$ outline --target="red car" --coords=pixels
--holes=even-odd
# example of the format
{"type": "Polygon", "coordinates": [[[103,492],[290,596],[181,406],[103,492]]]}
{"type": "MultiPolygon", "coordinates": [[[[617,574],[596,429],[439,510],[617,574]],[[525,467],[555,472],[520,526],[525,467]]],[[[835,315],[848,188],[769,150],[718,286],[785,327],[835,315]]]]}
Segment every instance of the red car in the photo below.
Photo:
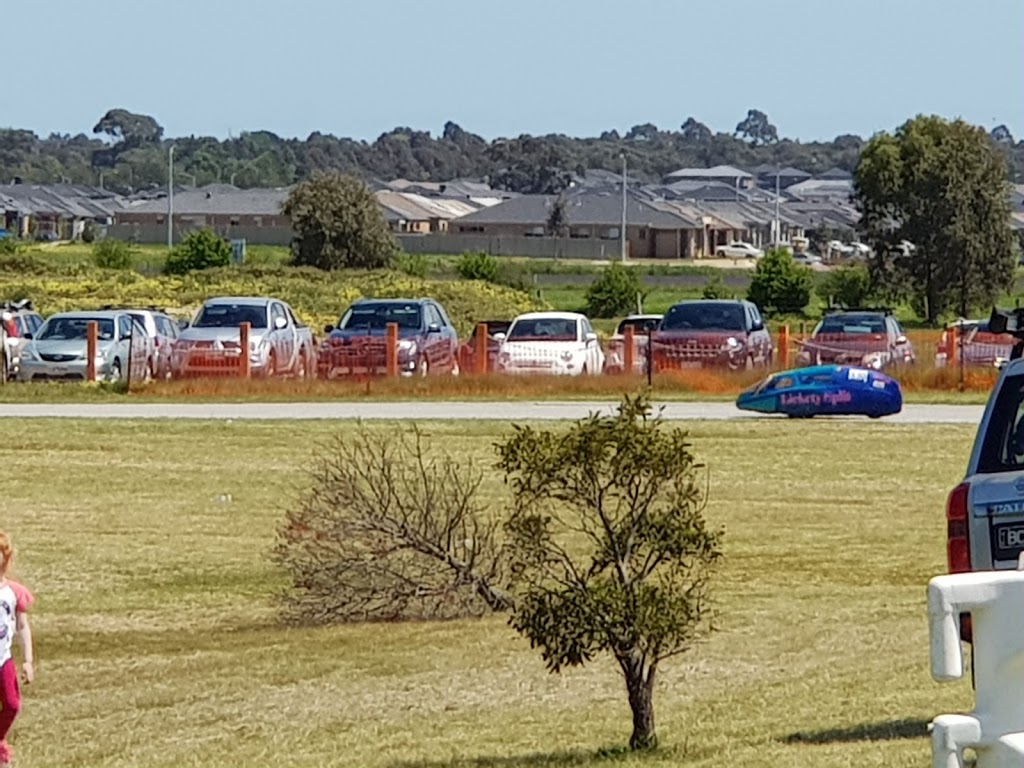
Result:
{"type": "Polygon", "coordinates": [[[899,323],[888,311],[876,310],[834,312],[828,315],[819,323],[797,356],[798,366],[829,364],[862,366],[878,370],[894,365],[914,364],[916,360],[914,348],[899,323]]]}
{"type": "Polygon", "coordinates": [[[651,332],[656,330],[662,319],[662,315],[641,315],[629,315],[619,323],[615,333],[608,341],[604,373],[625,373],[626,354],[625,349],[625,333],[627,328],[632,328],[634,334],[633,369],[632,373],[642,373],[646,371],[648,342],[651,332]]]}
{"type": "Polygon", "coordinates": [[[681,302],[671,307],[650,337],[653,366],[656,371],[709,367],[714,367],[738,370],[771,365],[774,352],[773,342],[757,306],[748,301],[730,300],[695,300],[681,302]]]}
{"type": "Polygon", "coordinates": [[[1014,337],[1008,334],[997,334],[990,332],[988,320],[970,320],[950,325],[944,330],[936,347],[935,366],[939,367],[959,365],[961,360],[965,366],[982,367],[993,367],[1002,362],[1009,360],[1015,341],[1014,337]],[[963,337],[962,352],[954,346],[957,330],[963,337]]]}

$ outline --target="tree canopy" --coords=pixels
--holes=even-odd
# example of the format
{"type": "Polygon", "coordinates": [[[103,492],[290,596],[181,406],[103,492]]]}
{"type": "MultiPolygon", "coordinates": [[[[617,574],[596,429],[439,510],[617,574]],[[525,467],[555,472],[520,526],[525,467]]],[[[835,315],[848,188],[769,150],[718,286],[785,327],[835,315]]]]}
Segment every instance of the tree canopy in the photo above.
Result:
{"type": "MultiPolygon", "coordinates": [[[[795,166],[814,174],[835,167],[854,170],[864,140],[848,133],[829,141],[802,142],[780,137],[765,112],[750,110],[735,132],[716,132],[692,115],[676,130],[664,130],[647,122],[624,131],[606,130],[591,138],[560,135],[501,137],[489,141],[449,120],[438,134],[400,126],[366,142],[315,131],[304,138],[284,138],[267,131],[251,130],[224,139],[197,135],[166,137],[156,118],[119,108],[110,110],[95,123],[94,134],[51,134],[43,138],[28,130],[0,129],[0,178],[6,183],[17,177],[28,183],[70,182],[103,186],[117,192],[144,190],[167,183],[167,148],[175,144],[175,178],[190,184],[231,183],[241,187],[285,186],[311,178],[316,172],[333,171],[359,176],[363,180],[405,178],[415,181],[442,181],[457,178],[478,178],[515,192],[559,193],[581,169],[620,170],[622,153],[628,158],[631,179],[654,182],[678,168],[726,164],[748,167],[764,164],[795,166]]],[[[1024,182],[1024,142],[1014,142],[1008,131],[996,126],[991,136],[1008,154],[1015,177],[1024,182]]]]}
{"type": "Polygon", "coordinates": [[[869,264],[875,285],[888,289],[891,298],[910,298],[918,312],[933,324],[947,311],[967,317],[973,309],[990,305],[1011,283],[1015,266],[1013,235],[1009,227],[1008,172],[1006,156],[983,129],[958,120],[950,121],[934,116],[920,116],[909,121],[894,132],[878,134],[867,144],[855,173],[855,196],[862,214],[861,227],[876,252],[869,264]]]}

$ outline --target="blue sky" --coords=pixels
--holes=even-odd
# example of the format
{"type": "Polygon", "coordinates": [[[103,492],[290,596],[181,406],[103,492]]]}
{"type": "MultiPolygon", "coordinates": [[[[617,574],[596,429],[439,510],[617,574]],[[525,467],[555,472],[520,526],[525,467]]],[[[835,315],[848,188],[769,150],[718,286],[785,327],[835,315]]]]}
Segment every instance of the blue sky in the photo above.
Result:
{"type": "Polygon", "coordinates": [[[8,95],[0,109],[0,125],[49,132],[87,133],[108,108],[121,107],[155,116],[169,135],[226,135],[259,128],[302,138],[315,131],[371,140],[398,124],[439,133],[447,119],[488,138],[553,132],[587,136],[648,122],[675,129],[691,114],[718,131],[731,131],[751,107],[764,110],[783,136],[806,140],[890,130],[917,113],[935,113],[984,125],[1007,124],[1018,140],[1024,133],[1024,0],[440,0],[245,0],[110,0],[101,4],[70,0],[49,0],[45,13],[52,23],[32,22],[26,35],[9,28],[3,36],[8,95]]]}

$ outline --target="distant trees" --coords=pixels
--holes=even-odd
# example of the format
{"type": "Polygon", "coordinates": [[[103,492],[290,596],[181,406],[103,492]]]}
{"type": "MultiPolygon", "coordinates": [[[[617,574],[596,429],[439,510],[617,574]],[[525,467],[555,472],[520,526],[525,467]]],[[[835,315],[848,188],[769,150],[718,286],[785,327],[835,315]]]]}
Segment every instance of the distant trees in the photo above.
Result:
{"type": "Polygon", "coordinates": [[[765,113],[755,109],[749,109],[746,118],[737,125],[735,130],[737,135],[750,141],[753,146],[765,145],[778,142],[778,136],[776,127],[772,125],[765,113]]]}
{"type": "Polygon", "coordinates": [[[1008,171],[1004,154],[994,145],[984,129],[956,120],[920,116],[905,123],[894,133],[877,134],[865,147],[855,174],[856,199],[862,214],[860,226],[876,252],[870,263],[874,285],[886,286],[895,297],[909,297],[922,316],[933,324],[948,310],[967,317],[974,308],[991,305],[999,294],[1010,286],[1015,268],[1013,236],[1009,228],[1008,171]]]}
{"type": "Polygon", "coordinates": [[[704,124],[691,116],[683,124],[680,130],[684,141],[690,143],[697,143],[709,141],[713,138],[713,132],[704,124]]]}
{"type": "Polygon", "coordinates": [[[346,268],[378,268],[390,266],[398,254],[399,248],[372,193],[360,179],[336,173],[324,173],[296,186],[285,201],[282,212],[290,218],[295,237],[291,246],[295,265],[316,267],[327,270],[346,268]]]}

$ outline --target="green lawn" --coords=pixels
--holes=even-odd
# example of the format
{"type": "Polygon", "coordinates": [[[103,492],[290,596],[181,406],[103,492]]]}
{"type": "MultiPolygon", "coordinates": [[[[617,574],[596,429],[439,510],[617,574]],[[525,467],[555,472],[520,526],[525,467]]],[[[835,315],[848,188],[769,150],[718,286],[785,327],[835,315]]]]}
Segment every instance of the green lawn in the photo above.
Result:
{"type": "MultiPolygon", "coordinates": [[[[266,560],[278,519],[305,483],[303,470],[316,444],[354,425],[338,423],[5,420],[4,466],[3,523],[20,548],[18,575],[36,591],[37,683],[28,689],[12,741],[23,766],[166,768],[173,766],[361,766],[379,768],[684,765],[710,768],[924,766],[931,760],[925,725],[934,715],[971,706],[970,684],[937,685],[929,679],[925,584],[944,569],[943,499],[967,459],[973,427],[962,425],[907,426],[882,422],[694,422],[691,432],[699,457],[709,465],[710,519],[725,528],[725,557],[717,582],[721,631],[665,667],[655,699],[663,750],[644,759],[614,751],[629,738],[629,717],[622,681],[607,658],[558,678],[546,673],[538,656],[498,617],[477,621],[350,626],[310,630],[279,627],[271,597],[282,581],[266,560]]],[[[433,446],[488,462],[492,444],[510,430],[507,423],[426,425],[433,446]]],[[[497,506],[504,490],[492,475],[483,489],[497,506]]]]}

